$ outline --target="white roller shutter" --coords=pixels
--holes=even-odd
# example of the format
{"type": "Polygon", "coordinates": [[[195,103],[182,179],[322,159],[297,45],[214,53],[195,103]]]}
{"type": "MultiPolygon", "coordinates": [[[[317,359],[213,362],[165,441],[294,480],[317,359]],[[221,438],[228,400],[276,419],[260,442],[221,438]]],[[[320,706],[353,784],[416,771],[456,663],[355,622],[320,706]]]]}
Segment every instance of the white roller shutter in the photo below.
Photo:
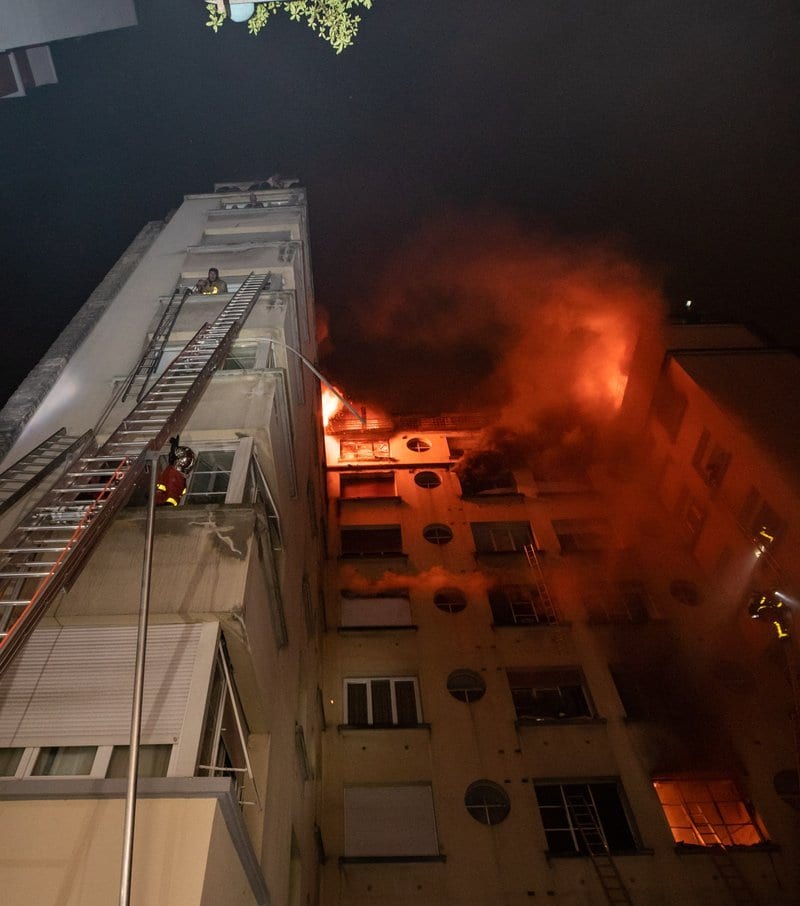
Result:
{"type": "Polygon", "coordinates": [[[434,815],[432,789],[427,783],[418,785],[345,787],[345,853],[347,857],[414,856],[439,855],[434,815]]]}
{"type": "MultiPolygon", "coordinates": [[[[0,682],[0,746],[73,745],[89,744],[100,745],[126,744],[129,737],[137,628],[133,626],[38,628],[0,682]]],[[[153,625],[148,632],[142,732],[142,743],[173,743],[180,740],[191,688],[194,682],[208,683],[218,627],[216,623],[153,625]]]]}

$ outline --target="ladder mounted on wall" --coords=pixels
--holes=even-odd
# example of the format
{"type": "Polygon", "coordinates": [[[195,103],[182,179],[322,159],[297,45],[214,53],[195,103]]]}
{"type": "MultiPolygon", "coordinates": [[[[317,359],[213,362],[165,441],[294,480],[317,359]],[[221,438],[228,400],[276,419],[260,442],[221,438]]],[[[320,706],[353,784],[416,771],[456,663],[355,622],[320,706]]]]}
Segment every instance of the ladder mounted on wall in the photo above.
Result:
{"type": "Polygon", "coordinates": [[[0,548],[0,671],[1,675],[37,625],[58,592],[72,583],[118,510],[124,506],[145,469],[148,452],[161,450],[168,438],[181,430],[213,373],[224,358],[268,278],[268,274],[250,274],[212,324],[205,324],[99,449],[92,444],[39,503],[7,537],[0,548]]]}
{"type": "Polygon", "coordinates": [[[523,549],[532,574],[534,585],[536,589],[543,614],[549,623],[554,624],[560,622],[560,618],[546,582],[539,553],[534,544],[526,544],[523,549]]]}
{"type": "Polygon", "coordinates": [[[93,435],[89,430],[79,437],[67,435],[66,428],[62,427],[24,455],[0,474],[0,514],[6,511],[30,491],[34,487],[88,443],[93,435]]]}
{"type": "Polygon", "coordinates": [[[607,840],[594,804],[581,795],[567,796],[567,804],[573,823],[584,846],[592,861],[595,871],[603,889],[608,903],[614,906],[633,906],[633,902],[616,865],[610,854],[607,840]]]}

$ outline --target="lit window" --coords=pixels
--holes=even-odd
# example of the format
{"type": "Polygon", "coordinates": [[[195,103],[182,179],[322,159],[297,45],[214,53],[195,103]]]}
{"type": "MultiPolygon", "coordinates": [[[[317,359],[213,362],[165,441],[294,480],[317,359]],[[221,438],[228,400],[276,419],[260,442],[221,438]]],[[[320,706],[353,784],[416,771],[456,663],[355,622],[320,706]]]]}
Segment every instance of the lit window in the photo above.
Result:
{"type": "Polygon", "coordinates": [[[608,525],[604,520],[594,519],[562,519],[552,521],[553,528],[557,537],[562,554],[577,553],[595,553],[603,550],[608,546],[606,541],[609,532],[608,525]]]}
{"type": "Polygon", "coordinates": [[[344,845],[345,859],[359,859],[398,857],[408,861],[416,857],[423,859],[439,856],[431,786],[427,784],[410,784],[399,786],[362,786],[346,787],[344,791],[344,845]]]}
{"type": "Polygon", "coordinates": [[[751,846],[761,844],[764,839],[734,782],[728,779],[706,780],[680,780],[658,779],[653,783],[676,843],[694,846],[751,846]]]}
{"type": "Polygon", "coordinates": [[[390,460],[389,439],[381,439],[379,440],[341,440],[339,461],[353,461],[390,460]]]}
{"type": "Polygon", "coordinates": [[[448,613],[457,613],[462,611],[466,608],[467,602],[465,594],[460,589],[445,587],[436,591],[433,599],[436,607],[448,613]]]}
{"type": "Polygon", "coordinates": [[[380,677],[345,679],[346,723],[351,726],[392,727],[390,726],[409,727],[419,725],[420,719],[417,682],[414,677],[380,677]]]}
{"type": "Polygon", "coordinates": [[[465,793],[464,800],[467,809],[471,816],[481,823],[491,826],[501,823],[508,815],[511,807],[508,795],[500,785],[492,781],[483,779],[470,784],[465,793]]]}
{"type": "Polygon", "coordinates": [[[396,495],[394,474],[390,472],[363,472],[355,474],[341,474],[340,479],[340,497],[344,499],[375,498],[393,497],[396,495]]]}
{"type": "Polygon", "coordinates": [[[538,590],[533,586],[514,584],[493,587],[488,593],[494,624],[499,626],[518,625],[549,625],[556,622],[556,616],[552,608],[546,607],[538,590]]]}
{"type": "Polygon", "coordinates": [[[516,521],[512,522],[474,522],[470,524],[477,552],[481,554],[492,553],[509,553],[522,552],[525,546],[534,542],[529,522],[525,521],[516,521]]]}
{"type": "Polygon", "coordinates": [[[485,694],[486,684],[482,677],[474,671],[466,669],[460,669],[450,673],[447,680],[447,688],[449,693],[458,700],[467,703],[479,700],[485,694]]]}
{"type": "Polygon", "coordinates": [[[437,545],[443,545],[449,543],[453,538],[453,532],[448,526],[441,524],[429,524],[423,530],[423,537],[430,543],[437,545]]]}
{"type": "Polygon", "coordinates": [[[579,782],[560,784],[535,784],[534,788],[550,854],[598,854],[636,851],[637,846],[633,831],[628,820],[619,785],[614,782],[579,782]]]}
{"type": "Polygon", "coordinates": [[[417,473],[414,477],[415,483],[420,487],[427,489],[433,489],[441,485],[441,479],[437,473],[430,471],[424,471],[417,473]]]}
{"type": "Polygon", "coordinates": [[[431,449],[431,445],[426,439],[415,437],[407,441],[406,445],[411,451],[419,453],[427,452],[431,449]]]}
{"type": "Polygon", "coordinates": [[[343,557],[383,557],[402,556],[402,539],[400,525],[378,525],[376,526],[349,526],[341,528],[341,548],[343,557]]]}
{"type": "Polygon", "coordinates": [[[533,669],[507,669],[507,677],[516,713],[517,719],[541,722],[559,721],[578,718],[589,718],[593,716],[585,686],[583,675],[579,670],[570,668],[537,670],[533,669]]]}

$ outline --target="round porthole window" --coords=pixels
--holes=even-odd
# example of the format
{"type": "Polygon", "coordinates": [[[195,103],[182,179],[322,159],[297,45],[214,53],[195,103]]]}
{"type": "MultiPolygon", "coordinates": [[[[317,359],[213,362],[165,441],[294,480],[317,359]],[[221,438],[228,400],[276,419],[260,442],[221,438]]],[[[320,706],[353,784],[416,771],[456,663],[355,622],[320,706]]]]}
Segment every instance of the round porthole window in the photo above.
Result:
{"type": "Polygon", "coordinates": [[[457,613],[463,611],[466,607],[467,602],[465,594],[459,589],[451,587],[445,587],[436,591],[433,599],[436,607],[448,613],[457,613]]]}
{"type": "Polygon", "coordinates": [[[491,826],[501,823],[510,813],[510,800],[503,787],[492,781],[483,779],[471,783],[465,792],[464,801],[466,807],[471,816],[481,823],[491,826]]]}
{"type": "Polygon", "coordinates": [[[423,471],[416,474],[414,478],[415,483],[419,486],[426,489],[432,489],[441,486],[441,478],[435,472],[429,471],[423,471]]]}
{"type": "Polygon", "coordinates": [[[453,539],[453,532],[448,526],[441,524],[430,524],[423,529],[423,537],[430,543],[438,545],[443,545],[449,542],[453,539]]]}
{"type": "Polygon", "coordinates": [[[677,601],[686,606],[694,607],[700,605],[700,594],[697,585],[693,582],[686,580],[673,580],[670,585],[670,593],[677,601]]]}
{"type": "Polygon", "coordinates": [[[414,452],[421,453],[429,451],[432,445],[427,440],[417,437],[407,440],[407,447],[414,452]]]}
{"type": "Polygon", "coordinates": [[[459,669],[450,673],[447,680],[447,689],[454,698],[466,703],[474,702],[482,698],[486,690],[486,684],[482,677],[474,671],[466,669],[459,669]]]}

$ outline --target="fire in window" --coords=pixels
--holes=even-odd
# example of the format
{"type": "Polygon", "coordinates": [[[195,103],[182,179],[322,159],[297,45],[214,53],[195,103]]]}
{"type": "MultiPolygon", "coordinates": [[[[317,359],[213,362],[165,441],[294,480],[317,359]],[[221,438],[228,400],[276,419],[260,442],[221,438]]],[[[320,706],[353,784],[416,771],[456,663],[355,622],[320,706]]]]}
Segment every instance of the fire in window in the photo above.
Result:
{"type": "Polygon", "coordinates": [[[691,779],[659,779],[654,781],[655,788],[676,843],[680,845],[709,847],[714,846],[756,846],[765,841],[749,808],[734,782],[729,779],[720,778],[707,780],[691,779]]]}

